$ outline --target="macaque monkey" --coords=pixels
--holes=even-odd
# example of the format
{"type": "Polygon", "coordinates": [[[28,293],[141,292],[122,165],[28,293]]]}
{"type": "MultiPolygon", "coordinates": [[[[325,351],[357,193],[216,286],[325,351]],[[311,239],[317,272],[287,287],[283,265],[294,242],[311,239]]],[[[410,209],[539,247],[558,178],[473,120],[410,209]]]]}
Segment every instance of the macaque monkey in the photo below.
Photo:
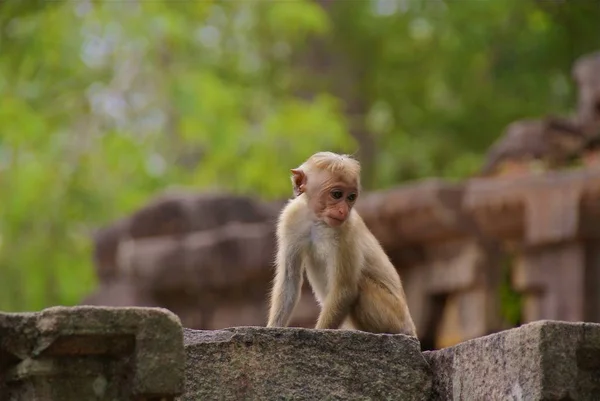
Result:
{"type": "Polygon", "coordinates": [[[277,241],[276,270],[271,297],[271,303],[267,327],[284,327],[288,325],[293,311],[299,299],[304,271],[320,307],[320,312],[315,329],[332,329],[345,328],[377,333],[406,334],[416,337],[416,329],[408,309],[400,277],[379,243],[353,208],[360,191],[360,163],[347,155],[341,155],[330,152],[320,152],[313,155],[299,167],[291,170],[295,197],[288,202],[280,214],[276,231],[277,241]]]}

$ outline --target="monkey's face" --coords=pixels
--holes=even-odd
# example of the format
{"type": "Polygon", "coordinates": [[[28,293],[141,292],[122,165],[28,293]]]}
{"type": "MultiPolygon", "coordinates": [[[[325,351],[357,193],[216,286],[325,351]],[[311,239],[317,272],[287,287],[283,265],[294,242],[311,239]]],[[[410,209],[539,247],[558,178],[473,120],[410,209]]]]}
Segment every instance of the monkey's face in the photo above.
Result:
{"type": "Polygon", "coordinates": [[[330,190],[323,215],[324,215],[324,220],[330,227],[337,227],[343,224],[347,219],[358,195],[356,188],[346,188],[339,186],[330,190]]]}
{"type": "Polygon", "coordinates": [[[347,220],[358,196],[359,192],[356,183],[352,182],[348,182],[338,178],[339,179],[328,180],[322,181],[316,196],[310,199],[311,206],[317,217],[331,227],[339,227],[347,220]]]}

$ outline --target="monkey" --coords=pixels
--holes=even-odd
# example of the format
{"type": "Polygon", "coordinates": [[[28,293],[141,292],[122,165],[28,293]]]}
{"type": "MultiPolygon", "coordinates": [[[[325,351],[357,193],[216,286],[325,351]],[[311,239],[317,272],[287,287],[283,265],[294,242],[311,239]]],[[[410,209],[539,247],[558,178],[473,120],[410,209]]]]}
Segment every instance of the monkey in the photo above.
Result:
{"type": "Polygon", "coordinates": [[[316,152],[297,168],[291,169],[294,197],[286,203],[279,215],[276,228],[277,250],[275,256],[275,273],[270,296],[270,307],[267,327],[287,327],[298,300],[305,274],[321,310],[314,329],[351,329],[375,333],[404,334],[417,337],[416,329],[408,308],[404,291],[400,277],[378,241],[368,228],[354,207],[360,191],[360,163],[351,156],[329,152],[316,152]]]}

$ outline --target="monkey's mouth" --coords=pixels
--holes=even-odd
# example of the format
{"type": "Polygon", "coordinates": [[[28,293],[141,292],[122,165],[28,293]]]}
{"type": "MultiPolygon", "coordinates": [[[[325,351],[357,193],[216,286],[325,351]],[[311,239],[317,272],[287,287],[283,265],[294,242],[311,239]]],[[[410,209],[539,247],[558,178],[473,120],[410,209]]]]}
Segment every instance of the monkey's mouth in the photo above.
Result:
{"type": "Polygon", "coordinates": [[[328,216],[327,218],[330,226],[335,227],[339,226],[343,223],[344,223],[346,219],[342,219],[330,216],[328,216]]]}

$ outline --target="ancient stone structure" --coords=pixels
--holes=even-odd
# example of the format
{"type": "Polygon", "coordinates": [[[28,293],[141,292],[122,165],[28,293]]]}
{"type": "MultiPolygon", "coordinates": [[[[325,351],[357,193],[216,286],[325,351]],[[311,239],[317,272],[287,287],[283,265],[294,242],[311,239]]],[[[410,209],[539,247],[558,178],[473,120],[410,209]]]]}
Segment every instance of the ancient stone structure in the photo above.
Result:
{"type": "MultiPolygon", "coordinates": [[[[499,290],[505,269],[510,270],[512,288],[523,295],[522,323],[545,319],[600,321],[599,301],[595,292],[600,279],[597,247],[600,236],[600,169],[582,169],[507,178],[474,179],[458,184],[434,180],[365,195],[357,207],[368,225],[385,248],[401,274],[421,340],[427,348],[448,346],[509,327],[501,315],[499,290]],[[512,261],[508,266],[501,265],[504,260],[512,261]]],[[[228,202],[244,204],[250,215],[230,221],[208,202],[223,203],[222,198],[190,194],[156,201],[128,220],[109,228],[98,236],[97,255],[99,274],[104,279],[99,291],[83,302],[89,304],[162,306],[174,311],[188,328],[213,329],[243,325],[264,325],[272,271],[274,219],[282,203],[268,204],[245,198],[230,198],[228,202]],[[205,230],[173,229],[184,225],[165,224],[159,211],[166,209],[165,203],[182,215],[179,221],[201,225],[202,216],[209,216],[215,222],[205,230]],[[151,232],[139,229],[138,215],[156,220],[151,232]],[[194,210],[188,206],[207,204],[194,210]],[[119,233],[109,237],[106,232],[119,233]]],[[[318,310],[309,289],[306,288],[292,325],[304,327],[313,327],[318,310]]]]}
{"type": "Polygon", "coordinates": [[[545,116],[537,119],[529,118],[518,120],[508,125],[503,133],[489,149],[485,163],[481,170],[483,176],[513,174],[522,174],[534,169],[555,169],[567,166],[575,160],[580,159],[585,164],[597,164],[597,151],[600,145],[600,78],[600,51],[579,57],[572,66],[572,77],[576,84],[578,97],[575,115],[570,117],[545,116]]]}
{"type": "MultiPolygon", "coordinates": [[[[595,290],[600,284],[600,170],[593,156],[600,133],[600,56],[592,53],[574,63],[573,75],[578,87],[579,98],[575,118],[549,118],[517,122],[509,126],[508,136],[490,151],[492,166],[511,158],[511,149],[520,154],[562,162],[583,149],[586,168],[471,179],[460,183],[429,180],[360,196],[357,208],[396,266],[403,280],[421,342],[426,349],[445,347],[507,328],[516,323],[546,319],[600,321],[600,298],[595,290]],[[507,287],[522,297],[518,320],[507,320],[501,309],[500,291],[507,287]]],[[[217,329],[240,325],[265,326],[275,244],[274,234],[275,220],[285,200],[267,203],[251,198],[224,194],[170,193],[159,197],[134,214],[99,231],[95,238],[94,260],[101,283],[99,289],[84,300],[83,304],[122,306],[162,306],[176,313],[186,327],[198,329],[217,329]]],[[[306,283],[291,325],[301,327],[313,327],[319,310],[306,283]]]]}
{"type": "Polygon", "coordinates": [[[584,127],[588,136],[595,136],[599,135],[600,125],[600,81],[599,77],[600,65],[600,51],[581,56],[574,64],[572,70],[572,76],[578,86],[577,117],[578,122],[584,127]]]}
{"type": "Polygon", "coordinates": [[[543,162],[545,168],[559,168],[567,165],[574,158],[578,157],[586,145],[588,140],[582,127],[569,119],[549,116],[540,119],[522,119],[509,124],[500,138],[493,144],[488,153],[486,162],[482,169],[482,175],[495,175],[519,173],[527,173],[530,162],[537,160],[543,162]]]}
{"type": "Polygon", "coordinates": [[[186,401],[227,399],[260,400],[284,399],[301,400],[327,399],[332,400],[378,399],[438,401],[455,400],[597,400],[600,396],[600,324],[542,321],[468,341],[443,350],[421,352],[419,343],[415,338],[403,335],[388,335],[340,330],[318,330],[297,328],[271,329],[256,327],[241,327],[211,331],[184,329],[175,315],[163,309],[146,308],[55,307],[35,313],[14,314],[0,313],[0,399],[8,401],[126,401],[186,401]]]}

